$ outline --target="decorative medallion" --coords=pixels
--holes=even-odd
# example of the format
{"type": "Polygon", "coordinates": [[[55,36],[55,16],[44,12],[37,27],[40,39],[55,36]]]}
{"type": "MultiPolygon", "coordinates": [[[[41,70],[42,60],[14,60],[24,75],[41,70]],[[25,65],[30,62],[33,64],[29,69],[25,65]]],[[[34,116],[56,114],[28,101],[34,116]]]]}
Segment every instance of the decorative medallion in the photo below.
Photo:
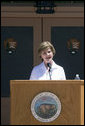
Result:
{"type": "Polygon", "coordinates": [[[31,110],[33,115],[38,121],[43,122],[50,122],[56,119],[59,115],[61,111],[61,103],[59,99],[55,94],[48,92],[43,92],[34,97],[34,99],[32,101],[31,106],[31,110]]]}
{"type": "Polygon", "coordinates": [[[4,41],[4,46],[7,52],[10,54],[14,53],[16,51],[17,43],[15,39],[13,38],[9,38],[5,40],[4,41]]]}
{"type": "Polygon", "coordinates": [[[80,40],[79,42],[76,38],[72,38],[68,40],[67,45],[68,48],[71,53],[72,54],[73,54],[77,53],[80,47],[80,40]]]}

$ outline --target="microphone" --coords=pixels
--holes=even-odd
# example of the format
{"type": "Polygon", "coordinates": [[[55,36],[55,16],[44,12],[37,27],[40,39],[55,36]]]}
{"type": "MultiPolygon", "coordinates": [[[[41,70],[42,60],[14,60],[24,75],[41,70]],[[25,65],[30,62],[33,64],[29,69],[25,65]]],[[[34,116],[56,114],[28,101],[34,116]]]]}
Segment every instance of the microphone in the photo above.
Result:
{"type": "Polygon", "coordinates": [[[51,81],[51,70],[50,72],[51,68],[51,64],[49,63],[47,63],[47,65],[49,68],[49,75],[51,81]]]}
{"type": "Polygon", "coordinates": [[[49,72],[51,68],[51,64],[49,63],[47,63],[48,68],[49,66],[49,72]]]}

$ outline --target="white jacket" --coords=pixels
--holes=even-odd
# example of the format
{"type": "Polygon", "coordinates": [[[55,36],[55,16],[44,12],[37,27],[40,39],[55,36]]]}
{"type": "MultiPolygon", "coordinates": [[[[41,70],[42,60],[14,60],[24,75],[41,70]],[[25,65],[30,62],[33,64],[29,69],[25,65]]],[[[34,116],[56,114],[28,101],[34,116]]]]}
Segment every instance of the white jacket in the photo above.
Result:
{"type": "MultiPolygon", "coordinates": [[[[44,62],[42,62],[42,63],[34,67],[31,73],[30,80],[50,80],[49,72],[48,71],[45,66],[44,62]]],[[[53,63],[51,69],[51,79],[54,80],[66,80],[65,72],[64,71],[63,67],[62,67],[58,65],[53,61],[53,63]]]]}

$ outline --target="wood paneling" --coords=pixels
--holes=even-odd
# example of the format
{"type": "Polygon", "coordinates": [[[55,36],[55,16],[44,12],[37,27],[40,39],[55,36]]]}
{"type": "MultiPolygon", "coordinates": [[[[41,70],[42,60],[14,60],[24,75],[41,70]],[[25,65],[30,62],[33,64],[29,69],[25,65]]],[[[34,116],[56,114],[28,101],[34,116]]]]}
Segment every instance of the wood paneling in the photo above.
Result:
{"type": "Polygon", "coordinates": [[[66,18],[71,17],[81,17],[79,18],[84,17],[84,7],[68,7],[70,6],[66,7],[58,7],[60,6],[56,7],[55,8],[55,13],[51,14],[36,14],[36,7],[31,7],[21,6],[23,7],[19,6],[2,6],[1,9],[1,17],[18,17],[16,18],[21,17],[68,17],[66,18]]]}
{"type": "Polygon", "coordinates": [[[10,98],[8,97],[2,97],[1,100],[1,125],[9,125],[10,123],[10,98]]]}

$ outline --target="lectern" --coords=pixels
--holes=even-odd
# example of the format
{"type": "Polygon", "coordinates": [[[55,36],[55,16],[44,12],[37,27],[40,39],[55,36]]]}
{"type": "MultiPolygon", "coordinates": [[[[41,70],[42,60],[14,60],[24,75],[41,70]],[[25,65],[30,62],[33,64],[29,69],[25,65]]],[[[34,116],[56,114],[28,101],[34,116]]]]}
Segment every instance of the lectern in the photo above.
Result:
{"type": "MultiPolygon", "coordinates": [[[[10,80],[10,97],[11,101],[10,114],[10,124],[13,125],[83,125],[84,123],[84,80],[50,80],[42,80],[44,81],[38,80],[10,80]],[[38,113],[40,114],[40,109],[42,109],[45,116],[44,116],[47,120],[48,121],[43,121],[43,119],[41,121],[36,118],[37,117],[33,115],[32,110],[32,103],[34,98],[35,100],[37,95],[38,97],[38,94],[42,94],[43,93],[46,92],[54,94],[52,97],[55,95],[59,100],[61,104],[61,110],[58,116],[58,117],[53,120],[50,121],[50,114],[53,114],[51,113],[56,111],[55,106],[50,104],[50,106],[49,105],[45,104],[46,100],[47,99],[45,98],[49,96],[46,96],[41,100],[45,100],[44,104],[38,107],[40,104],[41,99],[38,101],[37,99],[36,102],[39,105],[36,105],[38,109],[38,113]],[[50,111],[48,112],[52,112],[49,114],[50,113],[45,113],[49,107],[50,107],[50,111]],[[49,119],[48,117],[49,115],[49,119]]],[[[53,105],[53,101],[54,102],[52,98],[49,99],[52,99],[48,101],[52,102],[53,105]]],[[[43,118],[43,115],[41,115],[42,117],[43,118]]]]}

